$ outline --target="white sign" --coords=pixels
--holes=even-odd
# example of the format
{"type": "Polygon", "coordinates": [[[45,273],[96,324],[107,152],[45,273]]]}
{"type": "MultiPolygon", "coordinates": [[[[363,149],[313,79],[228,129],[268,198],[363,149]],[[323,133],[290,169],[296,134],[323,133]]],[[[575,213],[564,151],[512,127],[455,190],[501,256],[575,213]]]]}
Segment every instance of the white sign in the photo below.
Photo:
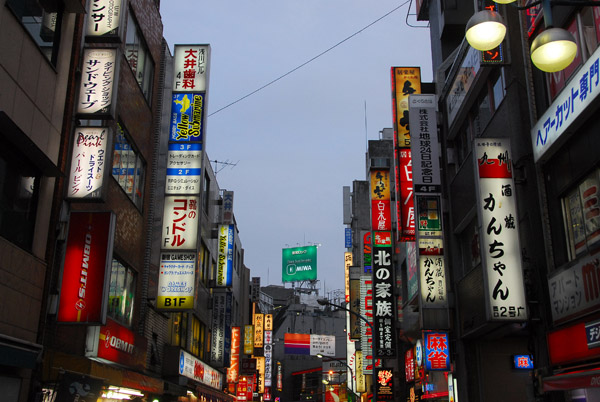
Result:
{"type": "Polygon", "coordinates": [[[108,127],[77,127],[75,130],[72,150],[68,192],[68,197],[75,198],[98,198],[102,189],[104,176],[106,169],[106,149],[110,131],[108,127]]]}
{"type": "Polygon", "coordinates": [[[196,249],[197,239],[198,213],[198,197],[192,196],[166,196],[163,216],[162,249],[183,250],[196,249]]]}
{"type": "Polygon", "coordinates": [[[210,50],[210,45],[175,45],[173,92],[206,92],[206,88],[210,50]]]}
{"type": "Polygon", "coordinates": [[[77,113],[86,115],[101,114],[108,114],[111,110],[116,60],[117,49],[100,49],[96,48],[92,49],[84,49],[79,95],[77,106],[77,113]]]}
{"type": "Polygon", "coordinates": [[[475,141],[474,152],[478,182],[478,204],[481,229],[481,250],[486,290],[487,319],[494,321],[527,321],[527,310],[523,277],[514,182],[512,174],[513,166],[510,148],[510,142],[507,138],[489,139],[480,138],[475,141]]]}
{"type": "Polygon", "coordinates": [[[172,252],[174,253],[161,253],[161,261],[159,273],[158,293],[158,297],[190,297],[193,301],[195,286],[195,253],[172,252]]]}
{"type": "Polygon", "coordinates": [[[199,194],[201,185],[201,171],[202,149],[202,143],[197,143],[188,142],[184,143],[172,143],[168,145],[168,152],[165,193],[168,194],[199,194]]]}
{"type": "Polygon", "coordinates": [[[447,297],[444,256],[440,253],[443,248],[443,240],[440,238],[427,238],[419,237],[418,241],[419,245],[419,270],[420,274],[421,308],[444,308],[448,306],[447,297]]]}
{"type": "Polygon", "coordinates": [[[600,72],[598,68],[600,56],[600,46],[587,61],[568,82],[565,87],[531,130],[531,135],[534,157],[536,163],[555,144],[559,145],[561,137],[567,131],[569,127],[600,94],[600,72]]]}
{"type": "Polygon", "coordinates": [[[441,193],[441,183],[439,161],[439,149],[437,127],[437,115],[436,117],[437,104],[435,95],[409,95],[409,114],[411,143],[413,191],[416,193],[441,193]]]}
{"type": "Polygon", "coordinates": [[[335,356],[335,336],[325,335],[318,335],[310,334],[310,355],[314,356],[318,354],[321,354],[325,356],[335,356]]]}
{"type": "Polygon", "coordinates": [[[203,362],[187,352],[180,350],[179,365],[179,375],[181,375],[216,389],[222,390],[223,380],[223,374],[203,362]]]}
{"type": "Polygon", "coordinates": [[[597,254],[580,259],[577,264],[560,272],[551,276],[548,280],[548,285],[553,322],[556,324],[564,322],[582,315],[590,311],[595,311],[600,309],[600,283],[597,278],[600,278],[600,256],[597,254]]]}
{"type": "Polygon", "coordinates": [[[121,0],[88,0],[88,11],[86,29],[86,36],[118,35],[121,17],[121,0]]]}

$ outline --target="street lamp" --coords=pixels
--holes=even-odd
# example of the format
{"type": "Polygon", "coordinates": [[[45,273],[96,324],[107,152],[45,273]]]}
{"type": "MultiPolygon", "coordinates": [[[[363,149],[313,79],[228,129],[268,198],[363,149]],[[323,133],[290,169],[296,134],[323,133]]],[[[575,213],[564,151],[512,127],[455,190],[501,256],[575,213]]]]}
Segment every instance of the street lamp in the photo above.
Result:
{"type": "MultiPolygon", "coordinates": [[[[352,369],[345,361],[332,357],[328,357],[330,360],[334,360],[344,364],[350,371],[351,375],[351,383],[352,385],[351,390],[354,394],[354,374],[352,369]]],[[[323,359],[325,356],[320,353],[319,352],[316,356],[320,359],[323,359]]]]}
{"type": "MultiPolygon", "coordinates": [[[[560,1],[550,0],[538,0],[528,5],[516,8],[520,10],[527,10],[541,3],[546,30],[536,37],[532,43],[530,51],[533,64],[539,69],[546,72],[556,72],[564,69],[576,58],[577,46],[574,36],[568,31],[561,28],[553,28],[552,4],[560,5],[600,6],[597,2],[565,0],[560,1]]],[[[501,16],[495,12],[488,9],[474,14],[467,23],[465,36],[467,41],[473,48],[483,51],[494,49],[503,41],[506,33],[506,26],[501,16]]],[[[498,3],[507,4],[516,0],[494,0],[498,3]]]]}
{"type": "MultiPolygon", "coordinates": [[[[335,307],[339,309],[344,310],[354,315],[362,320],[370,327],[372,334],[374,340],[373,345],[375,345],[377,339],[378,339],[376,330],[372,323],[366,318],[360,314],[347,308],[343,306],[332,303],[326,298],[317,299],[318,304],[325,306],[329,305],[330,306],[335,307]]],[[[377,389],[375,367],[375,358],[373,358],[372,382],[373,390],[373,396],[372,401],[377,402],[377,389]]]]}

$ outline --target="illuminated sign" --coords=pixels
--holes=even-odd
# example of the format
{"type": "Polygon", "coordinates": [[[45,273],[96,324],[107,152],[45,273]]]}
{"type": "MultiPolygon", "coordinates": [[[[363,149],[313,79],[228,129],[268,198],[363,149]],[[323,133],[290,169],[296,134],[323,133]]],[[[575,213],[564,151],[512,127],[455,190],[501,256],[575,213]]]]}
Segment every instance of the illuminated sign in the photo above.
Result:
{"type": "Polygon", "coordinates": [[[224,365],[226,360],[226,355],[229,356],[229,350],[227,350],[230,346],[226,341],[227,339],[231,340],[230,328],[230,324],[227,319],[227,314],[228,310],[231,311],[231,293],[222,290],[213,292],[212,326],[211,347],[210,353],[211,361],[215,363],[220,367],[224,365]]]}
{"type": "Polygon", "coordinates": [[[165,194],[199,194],[201,185],[202,144],[198,143],[170,143],[168,147],[166,177],[165,190],[165,194]]]}
{"type": "Polygon", "coordinates": [[[513,359],[514,368],[517,369],[530,370],[534,369],[533,359],[532,359],[531,355],[515,355],[514,354],[513,359]]]}
{"type": "Polygon", "coordinates": [[[389,170],[382,170],[379,169],[375,170],[370,170],[370,182],[371,200],[390,200],[390,176],[389,170]]]}
{"type": "Polygon", "coordinates": [[[245,325],[244,328],[244,354],[250,355],[253,354],[254,350],[254,329],[253,325],[245,325]]]}
{"type": "MultiPolygon", "coordinates": [[[[373,281],[371,275],[361,275],[360,280],[360,315],[364,317],[372,324],[373,322],[373,281]]],[[[373,366],[373,335],[371,326],[362,321],[360,326],[361,330],[361,348],[363,355],[363,374],[372,374],[373,366]]]]}
{"type": "Polygon", "coordinates": [[[88,0],[88,11],[86,27],[86,35],[95,37],[118,36],[121,19],[121,0],[88,0]]]}
{"type": "MultiPolygon", "coordinates": [[[[265,314],[264,319],[264,328],[265,332],[269,331],[273,331],[273,315],[271,314],[265,314]]],[[[266,338],[266,333],[265,336],[266,338]]]]}
{"type": "Polygon", "coordinates": [[[287,282],[311,280],[317,280],[317,246],[304,246],[306,247],[286,248],[282,249],[282,282],[287,282]]]}
{"type": "Polygon", "coordinates": [[[117,323],[109,318],[107,318],[106,326],[89,326],[87,330],[86,347],[85,355],[96,360],[103,360],[124,365],[133,368],[144,369],[146,358],[146,339],[117,323]]]}
{"type": "Polygon", "coordinates": [[[376,378],[377,396],[377,400],[394,400],[393,374],[393,369],[376,369],[376,378]]]}
{"type": "Polygon", "coordinates": [[[164,249],[183,250],[195,249],[197,244],[198,208],[198,197],[194,196],[166,196],[165,201],[163,217],[162,246],[164,249]]]}
{"type": "Polygon", "coordinates": [[[106,319],[106,301],[108,297],[108,288],[107,284],[112,260],[112,255],[115,224],[115,215],[110,212],[71,212],[69,223],[69,230],[66,244],[57,321],[64,323],[77,323],[88,324],[95,323],[104,324],[106,319]]]}
{"type": "Polygon", "coordinates": [[[450,361],[449,344],[448,333],[444,332],[436,332],[424,331],[424,353],[425,367],[427,371],[432,371],[437,370],[448,371],[450,368],[450,361]]]}
{"type": "Polygon", "coordinates": [[[157,308],[162,309],[172,309],[177,310],[188,309],[192,309],[194,305],[195,281],[195,272],[196,260],[195,253],[175,252],[162,252],[161,257],[157,298],[157,308]]]}
{"type": "Polygon", "coordinates": [[[394,357],[396,353],[395,318],[395,279],[392,261],[392,249],[389,247],[376,247],[373,248],[373,279],[372,304],[377,307],[373,309],[373,322],[377,336],[374,340],[375,351],[374,356],[380,358],[389,358],[394,357]]]}
{"type": "Polygon", "coordinates": [[[478,182],[478,204],[480,224],[484,229],[481,234],[481,249],[485,280],[487,317],[493,321],[527,321],[527,309],[521,259],[521,250],[519,237],[517,209],[513,176],[513,165],[510,148],[510,141],[505,138],[475,140],[474,152],[478,182]]]}
{"type": "Polygon", "coordinates": [[[240,372],[240,368],[239,364],[240,360],[241,334],[241,327],[231,327],[231,356],[229,368],[227,370],[227,383],[234,383],[238,382],[240,372]]]}
{"type": "Polygon", "coordinates": [[[409,348],[405,353],[405,375],[406,381],[414,381],[415,365],[414,352],[414,348],[409,348]]]}
{"type": "Polygon", "coordinates": [[[264,329],[264,314],[254,314],[254,348],[262,348],[263,346],[264,337],[263,333],[264,329]]]}
{"type": "Polygon", "coordinates": [[[104,179],[106,171],[106,153],[108,141],[110,137],[110,131],[108,127],[77,127],[74,133],[73,146],[71,156],[71,163],[68,188],[68,197],[73,198],[100,198],[103,187],[104,179]]]}
{"type": "Polygon", "coordinates": [[[79,95],[76,109],[78,114],[85,115],[91,118],[96,115],[109,115],[113,104],[113,89],[115,77],[116,59],[117,49],[112,49],[89,48],[84,50],[79,95]]]}
{"type": "Polygon", "coordinates": [[[350,301],[350,268],[353,264],[353,260],[352,253],[350,252],[346,252],[344,253],[345,279],[345,299],[348,304],[350,301]]]}
{"type": "Polygon", "coordinates": [[[171,121],[170,136],[170,141],[183,142],[190,142],[192,141],[199,142],[203,141],[203,124],[205,105],[204,103],[205,95],[200,93],[186,94],[174,93],[172,96],[171,121]]]}
{"type": "Polygon", "coordinates": [[[173,91],[178,92],[205,92],[207,89],[207,80],[210,57],[210,45],[175,45],[174,50],[174,72],[173,91]]]}
{"type": "Polygon", "coordinates": [[[392,107],[394,119],[395,143],[398,148],[410,148],[411,144],[411,137],[409,127],[409,102],[408,104],[409,94],[421,94],[421,75],[419,67],[391,67],[392,98],[393,103],[392,107]]]}
{"type": "Polygon", "coordinates": [[[234,241],[234,233],[235,229],[233,224],[229,225],[220,225],[218,239],[218,259],[217,263],[216,286],[224,287],[232,285],[234,241]]]}
{"type": "Polygon", "coordinates": [[[179,374],[202,384],[218,390],[222,390],[223,382],[223,374],[213,368],[187,352],[180,349],[179,364],[179,374]]]}
{"type": "Polygon", "coordinates": [[[443,252],[443,244],[442,239],[436,238],[427,238],[419,237],[418,241],[419,245],[419,270],[420,274],[421,308],[444,308],[448,306],[446,281],[446,273],[443,252]]]}
{"type": "Polygon", "coordinates": [[[398,229],[400,233],[401,242],[414,241],[416,236],[415,225],[415,214],[412,177],[412,157],[410,149],[401,149],[397,154],[399,185],[399,197],[397,202],[398,214],[398,229]]]}

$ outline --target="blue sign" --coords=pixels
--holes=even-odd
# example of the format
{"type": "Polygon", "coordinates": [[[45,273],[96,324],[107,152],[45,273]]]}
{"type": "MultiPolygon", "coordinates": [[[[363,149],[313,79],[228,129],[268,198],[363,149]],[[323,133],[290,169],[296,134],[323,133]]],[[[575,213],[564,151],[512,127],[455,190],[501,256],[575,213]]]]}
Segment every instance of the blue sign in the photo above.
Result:
{"type": "Polygon", "coordinates": [[[600,320],[591,322],[585,324],[587,343],[588,348],[593,348],[600,347],[600,320]]]}
{"type": "Polygon", "coordinates": [[[426,332],[424,334],[425,351],[424,355],[425,359],[425,367],[427,371],[434,371],[438,370],[445,371],[449,371],[450,365],[449,341],[447,332],[426,332]]]}
{"type": "Polygon", "coordinates": [[[177,93],[173,94],[171,112],[170,140],[179,142],[190,141],[200,142],[203,141],[203,129],[204,103],[205,95],[200,93],[177,93]]]}
{"type": "Polygon", "coordinates": [[[529,370],[534,369],[533,358],[529,355],[515,355],[513,356],[514,362],[514,368],[516,369],[520,369],[529,370]]]}
{"type": "Polygon", "coordinates": [[[351,228],[345,228],[345,248],[352,248],[352,232],[351,228]]]}

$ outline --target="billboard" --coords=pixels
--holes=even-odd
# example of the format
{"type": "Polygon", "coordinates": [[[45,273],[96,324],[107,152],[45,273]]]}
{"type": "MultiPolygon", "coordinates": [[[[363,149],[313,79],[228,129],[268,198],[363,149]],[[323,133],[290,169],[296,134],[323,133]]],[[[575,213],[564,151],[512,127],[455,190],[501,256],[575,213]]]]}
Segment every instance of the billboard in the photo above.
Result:
{"type": "Polygon", "coordinates": [[[210,59],[210,45],[186,45],[178,44],[174,46],[174,73],[173,90],[179,92],[206,92],[207,88],[207,82],[208,70],[210,59]]]}
{"type": "Polygon", "coordinates": [[[216,286],[223,287],[231,286],[232,284],[233,263],[234,241],[234,224],[228,225],[220,225],[218,239],[218,260],[217,265],[216,286]]]}
{"type": "Polygon", "coordinates": [[[190,142],[192,141],[199,142],[203,141],[203,122],[205,106],[205,94],[197,93],[193,94],[181,93],[174,93],[172,96],[171,121],[170,136],[169,140],[179,142],[190,142]]]}
{"type": "Polygon", "coordinates": [[[161,257],[157,298],[157,309],[192,309],[194,305],[196,256],[194,252],[162,252],[161,257]]]}
{"type": "Polygon", "coordinates": [[[282,251],[282,282],[289,282],[311,280],[317,280],[317,246],[303,246],[305,247],[285,248],[282,251]]]}
{"type": "Polygon", "coordinates": [[[118,37],[121,24],[121,18],[122,14],[121,5],[121,0],[90,0],[88,3],[88,8],[89,12],[86,27],[86,36],[93,37],[107,38],[108,37],[118,37]]]}
{"type": "Polygon", "coordinates": [[[81,75],[79,95],[76,108],[78,114],[91,118],[95,116],[105,116],[110,115],[113,107],[113,90],[115,78],[115,71],[117,64],[117,49],[111,48],[88,48],[84,50],[81,75]]]}
{"type": "Polygon", "coordinates": [[[166,196],[165,201],[163,217],[162,248],[166,249],[175,250],[187,250],[196,248],[197,240],[198,213],[197,210],[199,197],[193,196],[166,196]]]}
{"type": "Polygon", "coordinates": [[[168,145],[168,151],[165,190],[165,194],[199,194],[201,183],[202,143],[189,143],[172,143],[168,145]]]}
{"type": "Polygon", "coordinates": [[[104,324],[106,320],[106,302],[108,295],[109,266],[112,262],[112,254],[116,215],[110,212],[71,212],[63,268],[57,321],[63,323],[104,324]]]}
{"type": "Polygon", "coordinates": [[[108,127],[76,127],[74,134],[68,190],[68,198],[100,198],[107,169],[106,160],[106,153],[110,136],[110,131],[108,127]]]}
{"type": "Polygon", "coordinates": [[[392,107],[394,120],[395,142],[397,147],[402,148],[410,148],[411,144],[411,139],[409,125],[409,94],[421,94],[421,73],[419,67],[391,67],[392,98],[392,107]]]}

